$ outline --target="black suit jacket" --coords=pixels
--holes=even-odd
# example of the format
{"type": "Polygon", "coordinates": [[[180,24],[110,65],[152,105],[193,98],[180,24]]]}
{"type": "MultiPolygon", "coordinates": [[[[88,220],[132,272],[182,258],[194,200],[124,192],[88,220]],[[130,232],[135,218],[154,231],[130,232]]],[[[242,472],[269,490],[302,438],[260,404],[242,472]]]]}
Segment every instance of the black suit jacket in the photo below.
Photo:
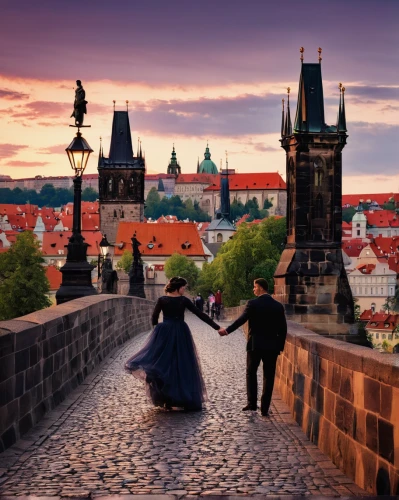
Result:
{"type": "Polygon", "coordinates": [[[226,329],[229,334],[248,321],[248,334],[247,351],[253,351],[258,349],[279,352],[283,351],[287,332],[287,324],[283,305],[274,299],[268,294],[264,294],[248,302],[242,315],[238,318],[226,329]]]}

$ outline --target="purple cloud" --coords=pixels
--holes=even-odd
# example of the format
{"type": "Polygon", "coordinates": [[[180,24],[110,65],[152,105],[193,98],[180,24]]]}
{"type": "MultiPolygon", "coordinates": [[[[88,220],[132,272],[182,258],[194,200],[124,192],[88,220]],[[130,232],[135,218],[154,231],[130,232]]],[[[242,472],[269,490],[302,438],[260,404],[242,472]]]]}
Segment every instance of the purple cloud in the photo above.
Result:
{"type": "Polygon", "coordinates": [[[29,94],[24,93],[10,90],[6,89],[2,88],[4,89],[0,89],[0,99],[13,100],[22,100],[27,99],[29,98],[29,94]]]}
{"type": "Polygon", "coordinates": [[[0,159],[9,158],[14,156],[18,154],[19,152],[27,147],[26,145],[6,144],[0,144],[0,159]]]}
{"type": "Polygon", "coordinates": [[[44,148],[42,148],[38,150],[38,153],[43,154],[65,154],[65,144],[60,144],[58,145],[51,146],[44,148]]]}
{"type": "Polygon", "coordinates": [[[143,103],[139,102],[133,103],[133,109],[130,113],[130,122],[133,128],[138,128],[140,132],[163,135],[198,136],[208,135],[217,136],[238,136],[242,135],[271,133],[279,131],[281,116],[281,101],[279,96],[270,94],[260,95],[247,94],[235,97],[223,97],[214,99],[204,98],[193,100],[154,100],[143,103]]]}

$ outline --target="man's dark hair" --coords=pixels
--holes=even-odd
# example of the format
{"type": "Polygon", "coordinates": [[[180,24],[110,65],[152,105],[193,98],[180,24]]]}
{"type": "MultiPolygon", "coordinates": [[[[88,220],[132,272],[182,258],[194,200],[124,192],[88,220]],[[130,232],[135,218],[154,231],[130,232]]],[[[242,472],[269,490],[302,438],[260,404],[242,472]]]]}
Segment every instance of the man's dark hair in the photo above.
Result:
{"type": "Polygon", "coordinates": [[[259,278],[254,280],[254,283],[259,285],[260,286],[261,286],[267,293],[269,288],[267,280],[263,278],[259,278]]]}

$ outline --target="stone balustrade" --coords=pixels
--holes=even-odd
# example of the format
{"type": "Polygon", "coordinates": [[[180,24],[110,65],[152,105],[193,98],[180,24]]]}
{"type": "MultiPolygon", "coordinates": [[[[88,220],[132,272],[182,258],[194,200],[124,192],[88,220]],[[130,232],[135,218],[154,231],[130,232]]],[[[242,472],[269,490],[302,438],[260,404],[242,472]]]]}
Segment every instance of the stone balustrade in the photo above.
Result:
{"type": "MultiPolygon", "coordinates": [[[[399,494],[399,355],[383,354],[371,349],[328,338],[310,331],[296,323],[289,321],[287,340],[283,354],[278,357],[275,385],[305,434],[349,477],[365,490],[375,494],[399,494]]],[[[245,309],[241,307],[225,309],[225,318],[232,321],[245,309]]]]}
{"type": "Polygon", "coordinates": [[[66,395],[79,385],[98,363],[116,347],[139,333],[150,330],[150,320],[154,302],[134,297],[115,295],[97,295],[75,300],[12,320],[0,322],[0,452],[10,446],[40,420],[43,415],[62,401],[66,395]]]}

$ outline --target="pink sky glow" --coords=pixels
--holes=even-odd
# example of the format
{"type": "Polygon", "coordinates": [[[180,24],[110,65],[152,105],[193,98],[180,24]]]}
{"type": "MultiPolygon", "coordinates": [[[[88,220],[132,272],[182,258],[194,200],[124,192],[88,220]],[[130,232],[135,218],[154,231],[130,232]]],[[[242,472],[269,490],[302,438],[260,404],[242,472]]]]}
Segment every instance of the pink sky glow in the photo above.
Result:
{"type": "Polygon", "coordinates": [[[213,159],[218,166],[228,150],[230,167],[241,173],[279,171],[285,179],[285,156],[280,144],[281,101],[287,86],[291,87],[291,114],[294,119],[300,67],[299,46],[305,46],[305,62],[317,62],[317,47],[323,47],[322,60],[326,122],[335,125],[339,96],[338,83],[343,82],[346,88],[348,143],[343,153],[343,193],[399,191],[396,145],[399,129],[399,37],[398,33],[399,3],[389,0],[338,0],[334,3],[306,0],[300,3],[289,0],[283,4],[265,0],[251,0],[241,3],[224,0],[198,2],[153,0],[148,6],[134,1],[120,0],[110,3],[71,0],[67,3],[20,0],[2,7],[0,70],[0,173],[18,178],[40,175],[68,175],[72,173],[64,150],[72,140],[75,130],[69,127],[76,79],[82,79],[88,102],[84,136],[94,151],[85,173],[95,173],[101,135],[106,156],[109,148],[114,98],[117,110],[124,110],[128,99],[134,151],[140,136],[149,173],[166,172],[173,143],[184,174],[195,172],[198,156],[201,162],[208,139],[213,159]]]}

